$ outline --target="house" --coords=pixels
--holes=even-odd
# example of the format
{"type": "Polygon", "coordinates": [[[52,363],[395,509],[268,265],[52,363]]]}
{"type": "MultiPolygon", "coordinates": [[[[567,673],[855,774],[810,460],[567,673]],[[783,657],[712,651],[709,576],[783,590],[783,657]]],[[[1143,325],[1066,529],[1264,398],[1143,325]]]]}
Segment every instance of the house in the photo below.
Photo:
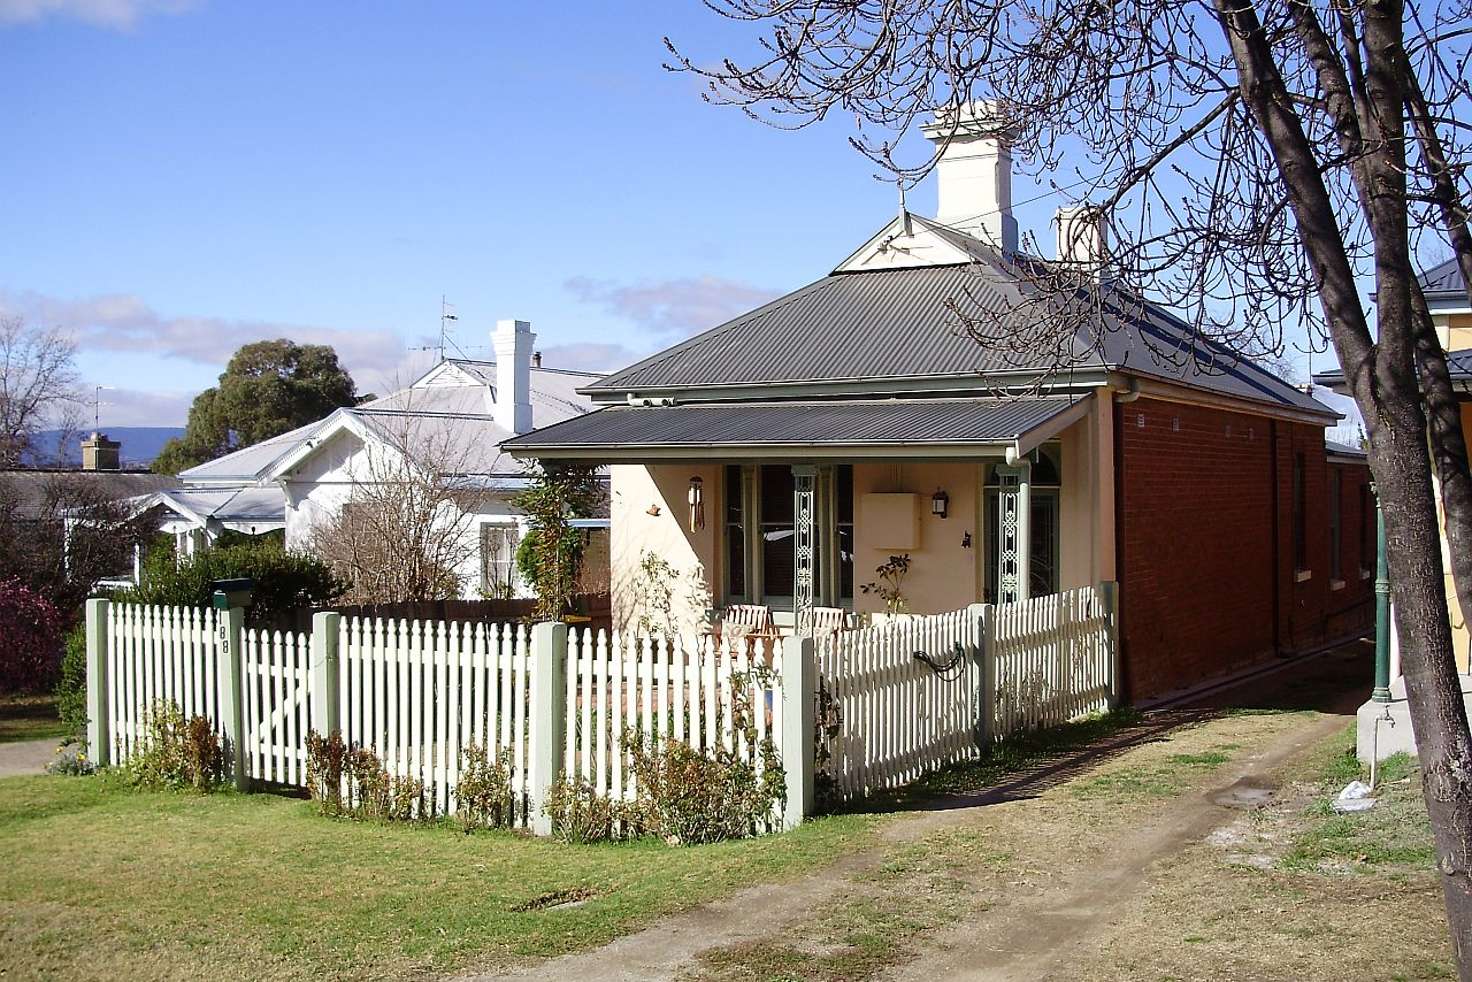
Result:
{"type": "MultiPolygon", "coordinates": [[[[433,473],[448,491],[443,527],[465,542],[445,553],[456,557],[461,598],[525,596],[513,561],[524,523],[511,501],[527,485],[527,466],[500,451],[501,443],[515,434],[585,415],[594,407],[578,389],[598,382],[600,375],[543,366],[528,321],[502,320],[492,335],[497,360],[445,359],[404,388],[360,405],[338,409],[325,418],[182,472],[182,488],[151,499],[174,514],[188,548],[207,544],[224,528],[258,533],[282,528],[288,549],[312,551],[315,532],[355,508],[367,508],[376,490],[407,485],[413,473],[433,473]]],[[[607,529],[607,518],[583,517],[574,522],[590,529],[607,529]]]]}
{"type": "MultiPolygon", "coordinates": [[[[32,546],[66,558],[78,523],[96,522],[103,515],[108,520],[136,515],[129,502],[140,497],[148,497],[178,486],[176,478],[122,465],[121,443],[98,431],[81,439],[81,468],[28,468],[0,471],[0,523],[8,533],[24,535],[32,546]]],[[[134,543],[119,550],[105,583],[130,584],[137,580],[142,560],[142,545],[134,543]]]]}
{"type": "MultiPolygon", "coordinates": [[[[1472,304],[1457,260],[1453,257],[1420,275],[1419,281],[1447,359],[1451,383],[1460,405],[1464,436],[1472,451],[1472,304]]],[[[1394,620],[1390,619],[1387,626],[1389,633],[1389,665],[1388,692],[1377,692],[1359,711],[1358,753],[1363,760],[1377,755],[1382,758],[1401,751],[1413,751],[1415,747],[1405,695],[1394,620]]],[[[1462,680],[1465,703],[1472,712],[1472,633],[1469,629],[1466,612],[1461,609],[1453,581],[1444,525],[1441,538],[1445,593],[1451,620],[1454,652],[1462,680]]],[[[1337,369],[1315,375],[1315,383],[1347,393],[1342,370],[1337,369]]]]}
{"type": "MultiPolygon", "coordinates": [[[[765,604],[786,630],[805,630],[813,607],[882,610],[875,569],[895,554],[911,558],[900,590],[910,612],[943,612],[979,601],[1011,601],[1105,581],[1119,582],[1123,685],[1134,700],[1156,698],[1363,630],[1369,616],[1367,467],[1350,448],[1327,448],[1324,433],[1339,414],[1246,359],[1199,336],[1168,311],[1133,296],[1098,273],[1104,235],[1086,207],[1060,211],[1056,261],[1022,255],[1011,203],[1009,151],[975,115],[962,120],[938,162],[939,215],[930,219],[901,210],[825,277],[581,389],[600,409],[518,437],[504,447],[526,458],[610,464],[614,619],[627,620],[638,595],[641,559],[650,552],[707,581],[716,605],[765,604]],[[1048,279],[1071,284],[1064,295],[1048,287],[1048,279]]],[[[936,123],[926,135],[943,142],[951,127],[936,123]]]]}

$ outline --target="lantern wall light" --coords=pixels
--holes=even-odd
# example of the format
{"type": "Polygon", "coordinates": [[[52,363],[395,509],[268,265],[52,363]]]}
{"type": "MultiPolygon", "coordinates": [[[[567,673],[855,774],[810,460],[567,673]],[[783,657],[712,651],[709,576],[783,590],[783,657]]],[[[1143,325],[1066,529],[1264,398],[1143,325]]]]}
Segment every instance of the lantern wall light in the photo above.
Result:
{"type": "Polygon", "coordinates": [[[703,492],[703,480],[699,476],[690,478],[688,493],[689,517],[689,530],[693,532],[702,530],[705,526],[705,512],[703,492]]]}
{"type": "Polygon", "coordinates": [[[937,517],[944,518],[948,517],[949,495],[943,490],[938,490],[931,496],[932,514],[937,517]]]}

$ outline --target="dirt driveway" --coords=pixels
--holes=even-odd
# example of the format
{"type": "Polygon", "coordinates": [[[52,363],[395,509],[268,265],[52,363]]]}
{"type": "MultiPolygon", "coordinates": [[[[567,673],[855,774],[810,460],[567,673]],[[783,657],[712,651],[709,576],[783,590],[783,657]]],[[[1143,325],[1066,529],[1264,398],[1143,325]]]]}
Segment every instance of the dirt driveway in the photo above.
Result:
{"type": "MultiPolygon", "coordinates": [[[[1095,977],[1154,974],[1163,936],[1183,952],[1167,977],[1193,977],[1191,940],[1150,906],[1177,881],[1213,875],[1214,867],[1162,874],[1233,823],[1252,821],[1297,763],[1341,734],[1368,678],[1367,648],[1357,645],[1302,662],[1236,689],[1209,694],[1191,705],[1148,712],[1141,722],[1076,755],[1051,761],[971,797],[945,799],[894,820],[875,848],[796,883],[758,887],[592,951],[486,978],[599,979],[1023,979],[1095,977]]],[[[1440,937],[1426,883],[1412,877],[1372,898],[1397,924],[1398,942],[1434,950],[1440,937]]],[[[1298,977],[1342,978],[1347,962],[1294,967],[1298,977]]],[[[1363,977],[1369,945],[1341,946],[1346,957],[1366,946],[1355,973],[1363,977]]],[[[1222,973],[1199,958],[1203,979],[1222,973]]],[[[1191,896],[1171,901],[1190,907],[1191,896]]],[[[1262,884],[1243,881],[1249,892],[1262,884]]]]}

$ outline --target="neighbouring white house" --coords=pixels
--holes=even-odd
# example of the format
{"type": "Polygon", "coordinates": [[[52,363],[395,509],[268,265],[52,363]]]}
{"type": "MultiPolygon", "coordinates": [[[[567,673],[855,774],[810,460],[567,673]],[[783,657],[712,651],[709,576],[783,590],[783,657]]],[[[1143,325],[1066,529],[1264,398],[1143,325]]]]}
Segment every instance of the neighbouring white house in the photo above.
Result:
{"type": "MultiPolygon", "coordinates": [[[[592,412],[592,400],[577,391],[601,379],[599,374],[542,366],[529,321],[501,320],[492,334],[495,361],[444,359],[406,387],[182,472],[180,488],[135,499],[139,509],[160,508],[163,530],[173,532],[183,553],[210,546],[225,529],[254,534],[283,529],[287,548],[309,551],[315,530],[371,495],[373,487],[404,480],[406,463],[435,471],[445,484],[460,491],[466,509],[445,524],[467,540],[458,552],[461,598],[526,596],[527,592],[515,570],[515,554],[526,522],[511,500],[528,485],[527,466],[501,451],[501,443],[516,435],[592,412]]],[[[607,529],[607,517],[576,518],[573,524],[590,529],[607,529]]]]}

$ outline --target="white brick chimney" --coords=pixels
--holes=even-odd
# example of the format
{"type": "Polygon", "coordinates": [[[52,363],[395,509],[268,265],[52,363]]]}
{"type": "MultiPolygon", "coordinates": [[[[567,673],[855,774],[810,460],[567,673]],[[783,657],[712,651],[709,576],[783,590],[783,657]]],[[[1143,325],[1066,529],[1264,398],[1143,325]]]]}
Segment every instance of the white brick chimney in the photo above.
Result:
{"type": "Polygon", "coordinates": [[[1056,212],[1057,246],[1056,257],[1058,261],[1096,270],[1101,269],[1108,257],[1108,243],[1107,226],[1102,213],[1096,208],[1087,204],[1060,207],[1056,212]]]}
{"type": "Polygon", "coordinates": [[[1018,250],[1018,225],[1012,213],[1010,145],[1001,130],[1002,121],[994,103],[979,101],[965,105],[955,117],[948,111],[937,112],[933,122],[922,127],[922,134],[943,149],[936,166],[939,199],[936,221],[957,228],[1010,254],[1018,250]]]}
{"type": "Polygon", "coordinates": [[[530,396],[530,372],[536,335],[532,331],[530,322],[517,320],[498,320],[492,338],[496,367],[496,386],[493,416],[497,425],[516,434],[526,433],[533,429],[530,396]]]}

